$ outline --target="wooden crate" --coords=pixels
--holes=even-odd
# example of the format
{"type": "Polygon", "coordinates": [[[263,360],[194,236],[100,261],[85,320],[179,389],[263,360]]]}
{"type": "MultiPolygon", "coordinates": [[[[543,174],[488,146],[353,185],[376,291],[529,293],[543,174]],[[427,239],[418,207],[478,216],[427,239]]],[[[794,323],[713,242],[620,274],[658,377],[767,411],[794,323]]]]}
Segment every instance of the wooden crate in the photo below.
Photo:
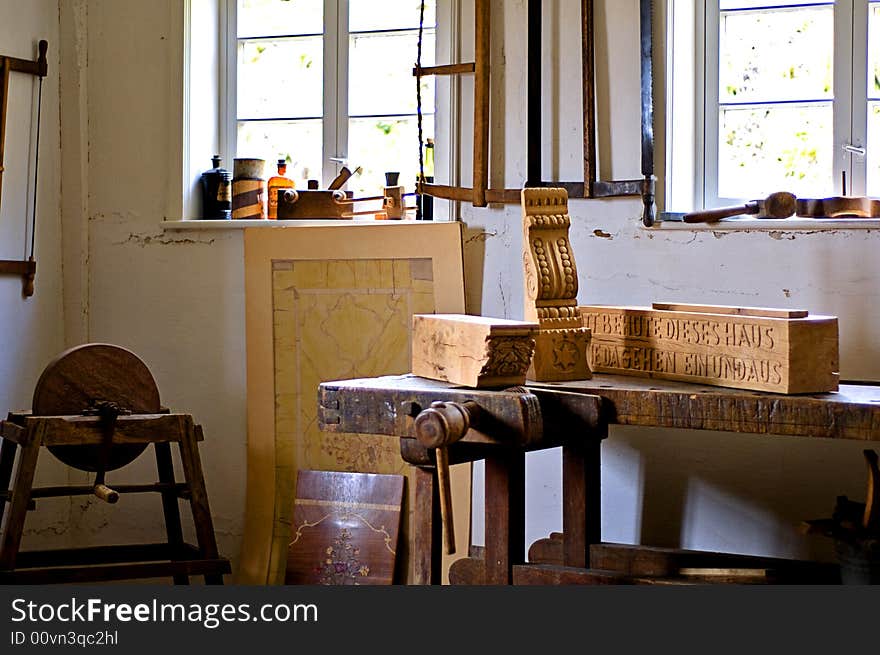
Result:
{"type": "Polygon", "coordinates": [[[837,391],[839,378],[838,322],[836,317],[811,315],[805,310],[782,310],[763,308],[656,303],[651,307],[637,307],[594,305],[580,307],[585,326],[592,330],[590,351],[592,371],[667,379],[729,387],[790,394],[837,391]]]}

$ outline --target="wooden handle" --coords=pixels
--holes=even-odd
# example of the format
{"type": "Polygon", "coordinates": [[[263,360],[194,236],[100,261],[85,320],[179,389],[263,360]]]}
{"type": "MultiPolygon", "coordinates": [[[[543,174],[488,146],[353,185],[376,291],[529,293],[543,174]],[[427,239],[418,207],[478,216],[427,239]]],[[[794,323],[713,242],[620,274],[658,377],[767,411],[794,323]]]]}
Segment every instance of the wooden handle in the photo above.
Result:
{"type": "Polygon", "coordinates": [[[345,183],[352,175],[352,171],[344,165],[339,174],[328,186],[328,190],[336,190],[341,188],[345,183]]]}
{"type": "Polygon", "coordinates": [[[470,428],[471,423],[479,411],[479,407],[473,400],[462,403],[435,402],[416,416],[414,422],[414,431],[416,439],[425,447],[435,449],[437,473],[437,479],[444,538],[444,547],[447,554],[455,554],[455,539],[449,468],[449,463],[447,447],[463,438],[470,428]]]}
{"type": "Polygon", "coordinates": [[[119,493],[102,483],[94,484],[93,494],[98,498],[110,504],[115,504],[119,499],[119,493]]]}
{"type": "Polygon", "coordinates": [[[864,450],[863,452],[867,462],[868,468],[868,476],[866,502],[862,523],[865,530],[871,530],[880,529],[880,467],[878,467],[878,456],[876,452],[872,450],[864,450]]]}
{"type": "Polygon", "coordinates": [[[758,213],[759,207],[758,203],[749,203],[739,206],[702,210],[688,213],[683,216],[683,221],[688,223],[715,222],[727,217],[743,214],[754,214],[758,213]]]}

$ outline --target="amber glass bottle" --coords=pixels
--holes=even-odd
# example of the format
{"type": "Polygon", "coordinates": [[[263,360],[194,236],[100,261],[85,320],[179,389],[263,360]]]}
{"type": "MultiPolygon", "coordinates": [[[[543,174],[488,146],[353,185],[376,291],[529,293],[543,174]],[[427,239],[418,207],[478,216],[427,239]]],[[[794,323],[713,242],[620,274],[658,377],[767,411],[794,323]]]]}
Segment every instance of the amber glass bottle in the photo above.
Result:
{"type": "Polygon", "coordinates": [[[268,192],[268,219],[277,219],[278,197],[279,190],[296,187],[294,181],[286,176],[286,160],[280,158],[277,162],[277,174],[269,179],[267,184],[268,192]]]}

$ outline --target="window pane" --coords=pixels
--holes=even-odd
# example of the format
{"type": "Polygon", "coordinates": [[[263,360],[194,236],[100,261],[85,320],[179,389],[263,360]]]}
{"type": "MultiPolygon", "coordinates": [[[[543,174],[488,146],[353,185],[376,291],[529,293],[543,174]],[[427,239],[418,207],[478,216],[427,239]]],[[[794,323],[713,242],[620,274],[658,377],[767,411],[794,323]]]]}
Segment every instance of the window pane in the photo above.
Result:
{"type": "Polygon", "coordinates": [[[786,105],[771,107],[732,109],[722,109],[719,116],[719,197],[757,199],[775,191],[787,191],[806,197],[819,197],[832,195],[832,103],[815,105],[786,105]]]}
{"type": "Polygon", "coordinates": [[[237,17],[237,37],[268,36],[307,34],[323,34],[323,0],[238,0],[237,17]]]}
{"type": "Polygon", "coordinates": [[[279,158],[288,160],[287,176],[294,180],[297,188],[306,188],[306,180],[310,178],[320,180],[322,171],[322,119],[297,121],[259,121],[238,123],[237,156],[242,158],[249,157],[266,159],[266,179],[276,173],[276,162],[279,158]]]}
{"type": "Polygon", "coordinates": [[[742,102],[780,100],[830,99],[833,95],[833,6],[763,11],[735,12],[721,15],[720,34],[719,102],[742,102]]]}
{"type": "MultiPolygon", "coordinates": [[[[413,33],[393,34],[351,35],[350,42],[349,114],[353,116],[416,113],[416,81],[412,74],[417,55],[417,35],[413,33]]],[[[423,111],[434,111],[434,88],[433,77],[422,77],[421,86],[423,111]]],[[[424,35],[422,55],[422,66],[434,65],[434,36],[433,31],[424,35]]]]}
{"type": "Polygon", "coordinates": [[[871,2],[869,6],[868,57],[868,85],[867,94],[869,99],[868,108],[867,143],[867,195],[875,197],[880,196],[880,2],[871,2]]]}
{"type": "MultiPolygon", "coordinates": [[[[357,31],[387,29],[411,28],[418,27],[421,0],[349,0],[349,30],[353,32],[357,31]]],[[[435,26],[436,4],[435,0],[425,0],[424,26],[435,26]]]]}
{"type": "Polygon", "coordinates": [[[239,119],[266,118],[321,117],[323,109],[322,105],[323,77],[322,64],[323,60],[322,37],[303,37],[288,39],[248,41],[240,41],[238,49],[238,70],[237,113],[239,119]]]}
{"type": "MultiPolygon", "coordinates": [[[[390,171],[400,172],[399,184],[405,187],[406,194],[414,191],[419,169],[419,146],[416,117],[401,118],[369,118],[351,119],[349,123],[349,168],[363,167],[362,175],[353,177],[346,186],[355,192],[355,196],[372,196],[380,193],[385,185],[384,173],[390,171]]],[[[434,136],[433,116],[423,116],[423,139],[434,136]]],[[[414,205],[414,200],[409,197],[407,204],[414,205]]]]}

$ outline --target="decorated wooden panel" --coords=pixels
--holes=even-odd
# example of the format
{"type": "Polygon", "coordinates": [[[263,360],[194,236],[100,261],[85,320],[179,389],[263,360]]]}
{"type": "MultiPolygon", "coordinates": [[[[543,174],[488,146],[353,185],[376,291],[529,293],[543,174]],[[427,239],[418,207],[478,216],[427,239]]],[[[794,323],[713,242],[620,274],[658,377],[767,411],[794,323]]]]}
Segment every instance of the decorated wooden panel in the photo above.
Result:
{"type": "Polygon", "coordinates": [[[405,476],[306,470],[298,472],[285,580],[287,584],[355,585],[385,585],[393,583],[398,542],[405,476]]]}

